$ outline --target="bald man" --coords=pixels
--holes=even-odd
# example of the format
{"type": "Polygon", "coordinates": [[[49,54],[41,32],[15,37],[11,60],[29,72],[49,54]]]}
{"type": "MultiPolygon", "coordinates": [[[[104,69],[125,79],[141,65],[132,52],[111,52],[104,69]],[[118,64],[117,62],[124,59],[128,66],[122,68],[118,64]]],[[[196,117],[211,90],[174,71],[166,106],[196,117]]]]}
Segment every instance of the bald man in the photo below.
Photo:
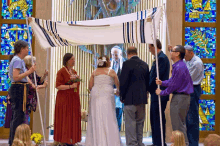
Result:
{"type": "Polygon", "coordinates": [[[204,66],[202,61],[199,57],[194,54],[193,49],[191,46],[187,45],[185,46],[184,46],[186,51],[184,59],[184,63],[185,62],[191,76],[193,83],[194,92],[191,94],[190,95],[190,105],[186,120],[187,134],[187,135],[189,142],[189,146],[198,146],[199,144],[199,101],[201,94],[202,90],[201,89],[201,83],[204,77],[204,66]]]}

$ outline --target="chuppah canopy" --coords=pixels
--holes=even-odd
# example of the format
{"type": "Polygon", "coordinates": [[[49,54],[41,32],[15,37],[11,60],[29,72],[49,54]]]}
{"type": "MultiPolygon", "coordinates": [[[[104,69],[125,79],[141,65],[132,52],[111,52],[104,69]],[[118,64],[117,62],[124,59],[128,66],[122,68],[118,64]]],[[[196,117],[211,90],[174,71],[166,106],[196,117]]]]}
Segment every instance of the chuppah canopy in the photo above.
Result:
{"type": "MultiPolygon", "coordinates": [[[[163,15],[163,7],[157,7],[152,9],[115,17],[108,18],[96,20],[82,21],[60,22],[59,21],[55,22],[53,21],[34,18],[30,22],[33,31],[42,48],[47,49],[54,47],[70,46],[83,45],[91,45],[96,44],[103,45],[112,44],[135,43],[145,43],[154,44],[155,48],[156,65],[157,73],[157,78],[159,79],[158,63],[157,52],[156,40],[158,32],[159,25],[163,15]]],[[[160,124],[161,130],[162,128],[162,122],[160,94],[158,97],[159,103],[160,120],[160,124]]],[[[43,134],[44,135],[44,128],[42,119],[41,110],[40,111],[40,116],[43,134]]],[[[37,95],[39,110],[40,108],[40,102],[37,90],[37,95]]],[[[161,132],[161,136],[162,146],[163,146],[163,129],[161,132]]],[[[47,68],[48,66],[48,60],[49,54],[47,50],[47,68]]],[[[36,74],[34,71],[35,82],[35,86],[37,86],[36,81],[36,74]]],[[[31,52],[32,58],[32,65],[33,63],[33,55],[31,52]]],[[[45,137],[44,138],[44,145],[46,146],[45,137]]],[[[30,39],[29,40],[29,44],[31,44],[30,39]]],[[[159,84],[157,88],[160,88],[159,84]]],[[[28,33],[29,35],[29,28],[28,33]]],[[[45,102],[46,104],[46,97],[45,102]]],[[[28,21],[27,24],[28,27],[28,21]]]]}
{"type": "Polygon", "coordinates": [[[152,9],[115,17],[108,18],[96,20],[82,21],[60,22],[56,22],[48,20],[33,18],[30,24],[36,37],[40,43],[43,49],[47,49],[53,47],[69,46],[84,45],[91,45],[96,44],[103,45],[112,44],[135,43],[149,43],[153,44],[153,34],[152,17],[155,23],[156,33],[157,34],[158,29],[163,13],[163,7],[157,7],[152,9]]]}

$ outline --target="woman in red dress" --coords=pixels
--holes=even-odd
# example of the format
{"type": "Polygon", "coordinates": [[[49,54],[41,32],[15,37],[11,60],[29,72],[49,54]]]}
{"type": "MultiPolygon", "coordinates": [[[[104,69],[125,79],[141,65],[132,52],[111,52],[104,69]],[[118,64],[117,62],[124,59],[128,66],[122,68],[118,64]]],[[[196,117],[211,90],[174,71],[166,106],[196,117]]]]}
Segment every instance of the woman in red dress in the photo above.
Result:
{"type": "Polygon", "coordinates": [[[77,83],[69,82],[70,80],[78,78],[77,73],[74,69],[72,69],[75,64],[75,57],[70,53],[66,53],[63,58],[63,67],[58,71],[56,81],[56,87],[58,90],[56,99],[55,112],[54,133],[54,141],[58,142],[62,144],[70,145],[74,145],[76,143],[81,141],[81,109],[80,105],[79,88],[79,82],[77,83]]]}

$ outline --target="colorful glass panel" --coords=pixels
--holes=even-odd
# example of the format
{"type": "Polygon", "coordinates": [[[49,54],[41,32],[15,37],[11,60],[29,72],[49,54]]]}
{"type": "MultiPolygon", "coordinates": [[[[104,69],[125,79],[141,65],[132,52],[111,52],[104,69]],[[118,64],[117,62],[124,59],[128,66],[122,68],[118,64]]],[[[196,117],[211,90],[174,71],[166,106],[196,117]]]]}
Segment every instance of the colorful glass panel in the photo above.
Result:
{"type": "Polygon", "coordinates": [[[200,131],[214,131],[215,129],[215,101],[213,100],[199,100],[199,127],[200,131]]]}
{"type": "MultiPolygon", "coordinates": [[[[7,96],[0,96],[0,127],[4,127],[5,123],[6,114],[7,106],[7,101],[6,100],[7,96]]],[[[30,126],[30,117],[29,115],[28,123],[30,126]]]]}
{"type": "Polygon", "coordinates": [[[201,83],[202,90],[202,94],[211,95],[215,95],[215,91],[216,83],[215,79],[216,73],[216,64],[209,63],[205,63],[204,66],[204,78],[202,82],[201,83]]]}
{"type": "Polygon", "coordinates": [[[7,60],[0,60],[0,91],[8,91],[9,86],[10,88],[11,83],[8,72],[9,70],[9,66],[8,68],[9,64],[9,61],[7,60]]]}
{"type": "MultiPolygon", "coordinates": [[[[1,29],[1,54],[4,55],[9,55],[14,53],[14,48],[13,50],[14,44],[17,40],[23,40],[28,42],[28,38],[27,25],[25,24],[2,24],[1,29]]],[[[29,26],[30,33],[30,37],[32,43],[32,31],[30,27],[29,26]]],[[[30,55],[30,52],[29,53],[30,55]]]]}
{"type": "Polygon", "coordinates": [[[31,17],[33,14],[33,0],[2,0],[2,18],[5,19],[25,19],[27,14],[28,17],[31,17]]]}
{"type": "Polygon", "coordinates": [[[216,28],[208,27],[186,27],[185,30],[185,45],[191,45],[194,49],[194,53],[201,58],[216,58],[216,28]]]}
{"type": "Polygon", "coordinates": [[[8,97],[4,96],[0,96],[0,127],[3,127],[5,123],[5,115],[7,107],[7,103],[6,98],[8,97]]]}
{"type": "Polygon", "coordinates": [[[216,22],[216,0],[185,0],[185,21],[188,22],[216,22]]]}

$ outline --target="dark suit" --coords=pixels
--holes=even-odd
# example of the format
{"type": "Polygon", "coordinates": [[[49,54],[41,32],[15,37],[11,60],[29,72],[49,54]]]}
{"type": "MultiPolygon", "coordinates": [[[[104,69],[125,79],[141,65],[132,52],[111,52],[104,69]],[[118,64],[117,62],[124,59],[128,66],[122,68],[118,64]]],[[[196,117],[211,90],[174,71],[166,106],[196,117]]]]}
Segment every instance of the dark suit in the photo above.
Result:
{"type": "Polygon", "coordinates": [[[142,142],[143,138],[143,129],[145,117],[145,104],[147,104],[147,93],[149,86],[149,68],[146,62],[142,61],[141,59],[136,56],[133,56],[133,57],[123,63],[122,71],[120,77],[120,92],[121,100],[124,101],[125,124],[126,144],[128,146],[132,146],[136,145],[141,146],[145,146],[142,142]]]}
{"type": "MultiPolygon", "coordinates": [[[[158,101],[158,97],[155,92],[155,91],[157,88],[156,82],[155,81],[157,76],[156,67],[156,62],[154,61],[151,68],[150,73],[149,89],[151,96],[151,97],[150,118],[152,131],[152,140],[153,144],[157,146],[161,146],[162,144],[161,140],[160,123],[159,106],[158,101]]],[[[168,57],[161,51],[158,55],[159,76],[159,79],[163,81],[166,80],[170,79],[169,78],[170,65],[168,57]]],[[[165,111],[167,103],[168,99],[169,101],[169,96],[163,96],[165,97],[161,97],[161,105],[163,129],[164,145],[165,146],[166,146],[165,139],[165,132],[166,126],[165,111]]],[[[161,90],[164,90],[165,88],[161,86],[160,85],[161,90]]]]}

